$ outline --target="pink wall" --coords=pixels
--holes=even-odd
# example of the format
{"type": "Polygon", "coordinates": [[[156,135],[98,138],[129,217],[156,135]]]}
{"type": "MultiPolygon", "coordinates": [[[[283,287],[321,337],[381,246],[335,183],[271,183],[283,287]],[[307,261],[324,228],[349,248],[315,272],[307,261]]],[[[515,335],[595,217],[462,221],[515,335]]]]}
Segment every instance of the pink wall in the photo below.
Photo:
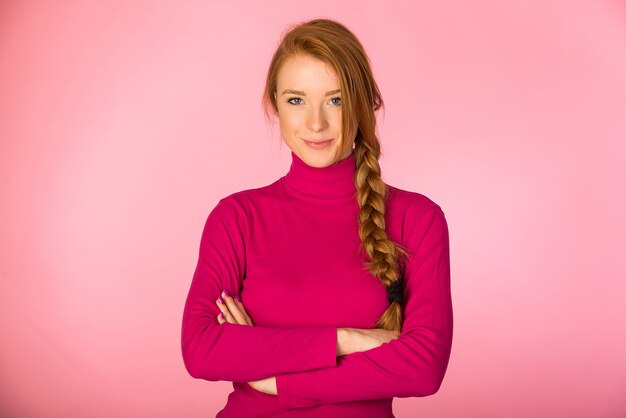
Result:
{"type": "Polygon", "coordinates": [[[132,417],[211,416],[224,405],[231,383],[194,380],[184,370],[179,343],[182,308],[195,266],[202,224],[219,198],[234,191],[268,184],[285,173],[291,159],[277,132],[265,126],[259,103],[266,67],[285,25],[321,15],[345,22],[365,44],[387,106],[380,128],[383,176],[389,184],[426,194],[442,206],[450,224],[455,335],[448,373],[440,392],[429,398],[395,399],[397,417],[622,417],[626,415],[626,189],[626,7],[623,1],[448,1],[397,1],[392,8],[380,1],[159,2],[149,1],[39,2],[3,1],[0,7],[0,321],[0,415],[10,417],[132,417]]]}

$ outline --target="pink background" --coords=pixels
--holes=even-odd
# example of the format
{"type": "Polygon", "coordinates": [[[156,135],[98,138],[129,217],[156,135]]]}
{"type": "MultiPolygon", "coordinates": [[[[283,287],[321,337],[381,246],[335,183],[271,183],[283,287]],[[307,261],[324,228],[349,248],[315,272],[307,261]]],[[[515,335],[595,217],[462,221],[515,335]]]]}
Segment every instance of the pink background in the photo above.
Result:
{"type": "Polygon", "coordinates": [[[259,103],[267,65],[286,25],[314,17],[331,17],[343,22],[359,36],[369,55],[387,107],[380,120],[383,178],[392,185],[425,194],[443,207],[450,227],[455,333],[448,373],[438,394],[425,398],[395,399],[394,410],[398,417],[626,417],[626,189],[626,4],[622,1],[448,1],[291,2],[214,1],[1,2],[0,9],[0,322],[0,415],[8,417],[133,417],[212,416],[224,405],[232,383],[195,380],[185,371],[180,351],[180,328],[183,305],[195,266],[202,225],[218,199],[237,190],[268,185],[286,172],[291,158],[276,129],[265,125],[259,103]]]}

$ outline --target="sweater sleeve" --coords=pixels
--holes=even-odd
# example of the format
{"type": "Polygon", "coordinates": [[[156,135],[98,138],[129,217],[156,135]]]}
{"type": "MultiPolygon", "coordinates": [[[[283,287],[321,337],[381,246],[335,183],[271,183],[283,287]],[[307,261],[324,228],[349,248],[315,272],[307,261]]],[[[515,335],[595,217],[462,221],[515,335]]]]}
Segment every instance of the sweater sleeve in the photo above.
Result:
{"type": "Polygon", "coordinates": [[[183,312],[181,338],[182,355],[185,367],[192,377],[213,381],[221,380],[246,382],[262,379],[284,373],[303,371],[324,367],[336,367],[337,336],[335,327],[276,328],[226,323],[220,325],[216,319],[220,312],[215,302],[224,288],[233,295],[239,293],[245,274],[246,265],[245,250],[245,215],[239,202],[231,197],[221,199],[208,216],[202,233],[198,260],[188,293],[183,312]]]}
{"type": "Polygon", "coordinates": [[[282,374],[276,377],[278,402],[286,408],[313,407],[321,404],[395,397],[416,397],[432,395],[438,391],[446,371],[451,350],[453,323],[450,282],[449,236],[445,215],[437,204],[419,215],[412,228],[406,244],[407,249],[411,255],[406,264],[404,282],[404,321],[400,337],[373,349],[342,356],[337,359],[337,367],[327,368],[311,371],[282,374]]]}

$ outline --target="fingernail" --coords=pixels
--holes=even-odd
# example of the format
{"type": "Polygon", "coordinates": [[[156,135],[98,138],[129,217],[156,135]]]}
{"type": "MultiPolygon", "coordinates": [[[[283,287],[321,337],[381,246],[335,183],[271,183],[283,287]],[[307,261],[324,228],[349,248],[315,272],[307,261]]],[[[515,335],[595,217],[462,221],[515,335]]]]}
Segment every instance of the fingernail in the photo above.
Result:
{"type": "Polygon", "coordinates": [[[219,304],[223,304],[223,302],[220,296],[217,300],[217,301],[219,304]]]}
{"type": "Polygon", "coordinates": [[[241,302],[239,296],[237,295],[239,294],[235,295],[234,299],[238,302],[241,302]]]}
{"type": "Polygon", "coordinates": [[[223,292],[224,296],[226,297],[230,296],[226,289],[224,289],[223,292]]]}
{"type": "Polygon", "coordinates": [[[224,316],[222,312],[220,312],[219,317],[222,319],[224,319],[224,316]]]}

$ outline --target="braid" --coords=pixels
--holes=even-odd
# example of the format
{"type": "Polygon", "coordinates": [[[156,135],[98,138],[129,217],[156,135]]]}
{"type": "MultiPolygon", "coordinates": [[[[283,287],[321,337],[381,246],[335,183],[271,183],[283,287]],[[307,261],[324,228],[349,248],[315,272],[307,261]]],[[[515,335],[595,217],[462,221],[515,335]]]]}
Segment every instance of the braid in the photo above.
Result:
{"type": "MultiPolygon", "coordinates": [[[[355,158],[356,166],[355,181],[358,193],[359,215],[359,233],[361,240],[361,248],[365,250],[370,259],[365,265],[370,272],[381,280],[386,287],[399,280],[398,267],[399,254],[407,255],[406,250],[401,246],[391,241],[387,236],[385,228],[385,204],[388,191],[386,186],[381,177],[381,171],[379,163],[380,145],[376,137],[370,142],[364,141],[359,134],[355,141],[355,158]]],[[[402,307],[397,302],[393,301],[376,324],[376,328],[391,330],[401,330],[402,322],[402,307]]]]}

